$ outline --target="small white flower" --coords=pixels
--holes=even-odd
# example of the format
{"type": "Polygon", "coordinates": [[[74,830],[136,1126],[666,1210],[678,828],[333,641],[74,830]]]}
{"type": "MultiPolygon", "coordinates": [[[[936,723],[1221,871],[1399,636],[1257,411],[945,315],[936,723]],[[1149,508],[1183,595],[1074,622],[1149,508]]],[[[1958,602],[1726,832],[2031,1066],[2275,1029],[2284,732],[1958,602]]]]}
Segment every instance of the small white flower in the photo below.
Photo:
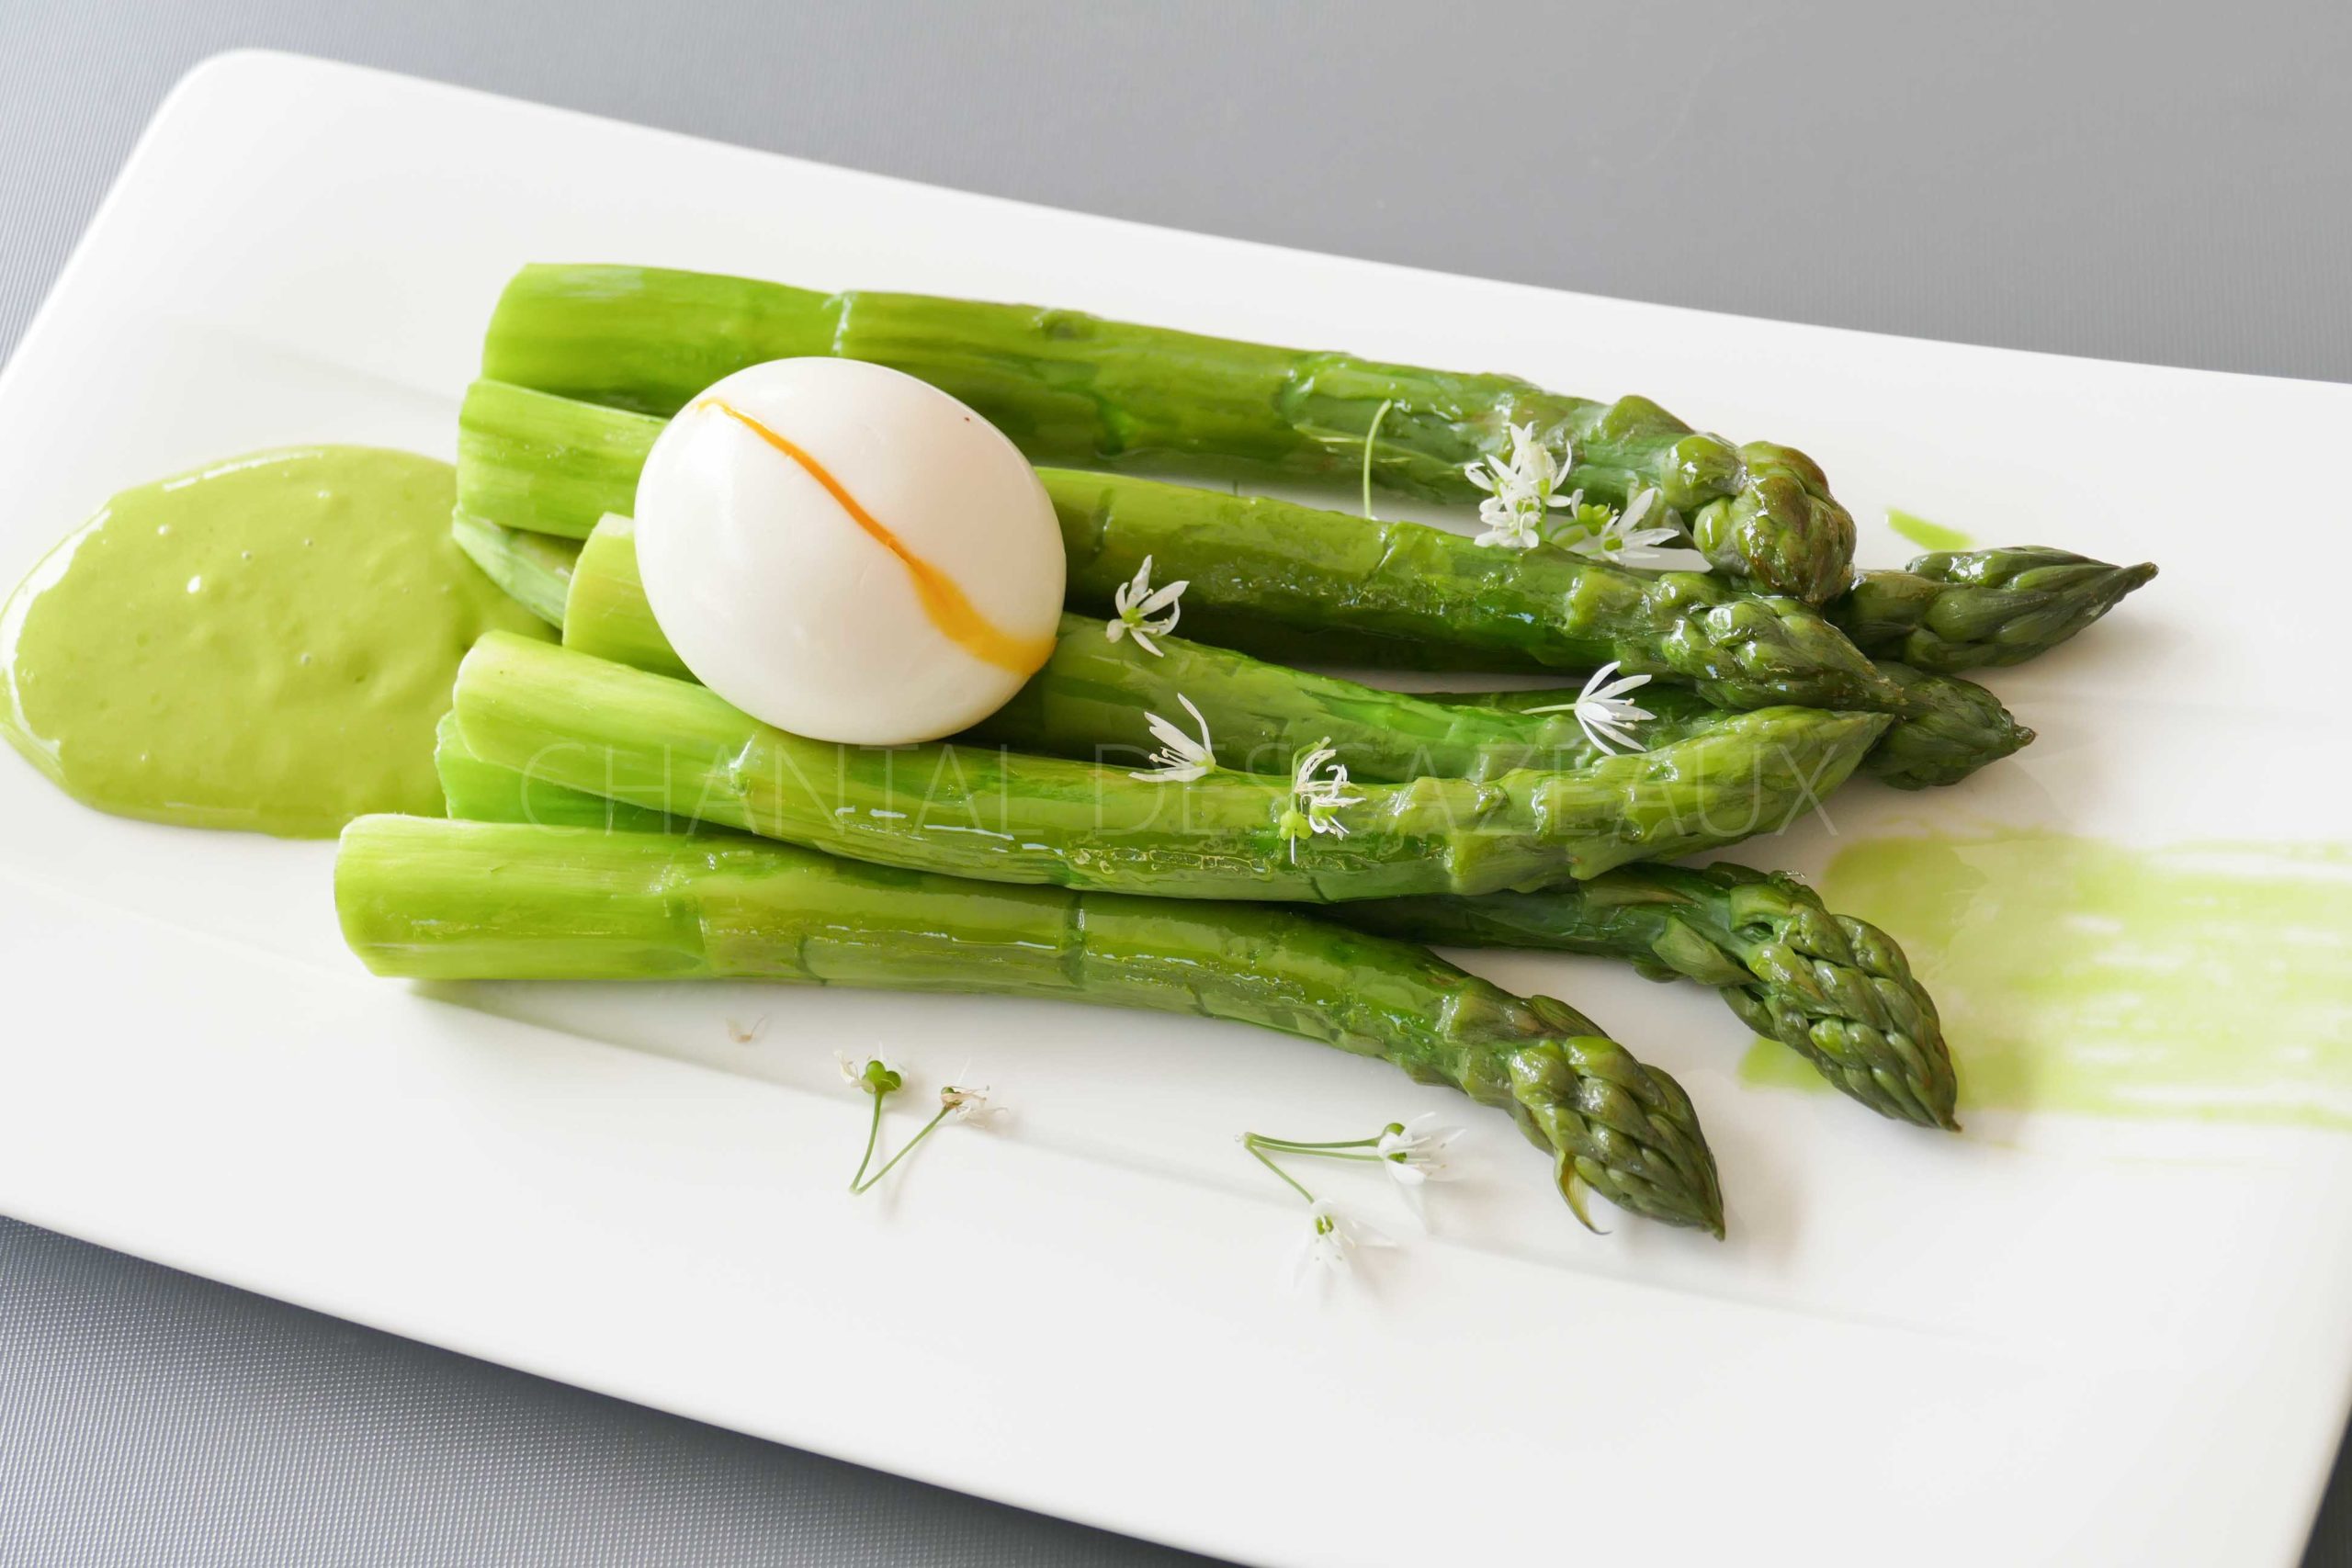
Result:
{"type": "Polygon", "coordinates": [[[1529,549],[1541,543],[1544,525],[1551,510],[1573,506],[1581,494],[1558,493],[1557,486],[1574,462],[1572,449],[1564,436],[1558,452],[1535,438],[1532,425],[1510,425],[1509,458],[1490,455],[1464,468],[1466,479],[1487,496],[1479,505],[1479,516],[1487,531],[1476,538],[1475,544],[1511,549],[1529,549]]]}
{"type": "Polygon", "coordinates": [[[1337,755],[1327,736],[1299,760],[1294,771],[1293,803],[1283,815],[1280,830],[1290,845],[1290,859],[1295,863],[1299,840],[1317,833],[1344,838],[1350,829],[1336,818],[1336,812],[1362,802],[1364,797],[1346,793],[1350,783],[1346,766],[1334,761],[1337,755]],[[1331,776],[1319,779],[1315,776],[1329,763],[1331,776]]]}
{"type": "Polygon", "coordinates": [[[1629,752],[1647,750],[1623,727],[1656,716],[1625,699],[1625,694],[1652,680],[1647,674],[1627,676],[1613,682],[1609,679],[1621,666],[1614,660],[1596,671],[1581,689],[1574,704],[1531,708],[1528,713],[1571,712],[1589,739],[1604,753],[1614,755],[1619,747],[1629,752]]]}
{"type": "Polygon", "coordinates": [[[1448,1162],[1449,1145],[1462,1133],[1458,1127],[1434,1125],[1436,1113],[1428,1111],[1403,1124],[1392,1123],[1382,1131],[1374,1151],[1409,1208],[1423,1218],[1424,1187],[1427,1182],[1454,1180],[1458,1174],[1448,1162]]]}
{"type": "Polygon", "coordinates": [[[1200,778],[1217,767],[1207,723],[1189,698],[1179,693],[1179,701],[1201,730],[1196,741],[1160,716],[1147,714],[1149,731],[1163,747],[1150,757],[1154,769],[1130,772],[1131,778],[1159,782],[1187,782],[1200,778]]]}
{"type": "Polygon", "coordinates": [[[1671,543],[1681,536],[1679,530],[1670,526],[1639,527],[1657,503],[1661,493],[1655,486],[1636,491],[1623,510],[1615,513],[1595,532],[1578,525],[1582,536],[1559,542],[1568,551],[1624,565],[1638,565],[1659,558],[1660,554],[1654,547],[1671,543]]]}
{"type": "Polygon", "coordinates": [[[1451,1126],[1436,1126],[1437,1112],[1424,1112],[1406,1123],[1390,1123],[1380,1134],[1374,1149],[1394,1179],[1404,1185],[1418,1185],[1427,1180],[1453,1180],[1455,1174],[1448,1165],[1448,1147],[1463,1130],[1451,1126]]]}
{"type": "Polygon", "coordinates": [[[953,1119],[983,1127],[991,1126],[1007,1114],[1005,1109],[990,1104],[988,1085],[969,1086],[950,1084],[941,1090],[942,1107],[952,1113],[953,1119]]]}
{"type": "Polygon", "coordinates": [[[1352,1253],[1360,1247],[1387,1248],[1396,1245],[1383,1234],[1344,1217],[1326,1200],[1315,1200],[1307,1209],[1308,1231],[1295,1257],[1292,1275],[1294,1289],[1312,1278],[1318,1286],[1349,1275],[1352,1268],[1352,1253]]]}
{"type": "Polygon", "coordinates": [[[1159,657],[1160,651],[1150,638],[1155,635],[1164,636],[1172,632],[1181,616],[1180,598],[1189,585],[1188,581],[1178,581],[1154,591],[1148,584],[1153,558],[1146,556],[1132,581],[1114,590],[1115,617],[1106,624],[1106,639],[1114,644],[1128,634],[1146,652],[1159,657]],[[1150,618],[1164,610],[1158,621],[1150,618]]]}
{"type": "Polygon", "coordinates": [[[853,1055],[837,1050],[834,1054],[838,1067],[845,1082],[865,1092],[874,1093],[902,1087],[905,1074],[895,1062],[878,1055],[853,1055]],[[877,1076],[887,1082],[876,1084],[877,1076]]]}

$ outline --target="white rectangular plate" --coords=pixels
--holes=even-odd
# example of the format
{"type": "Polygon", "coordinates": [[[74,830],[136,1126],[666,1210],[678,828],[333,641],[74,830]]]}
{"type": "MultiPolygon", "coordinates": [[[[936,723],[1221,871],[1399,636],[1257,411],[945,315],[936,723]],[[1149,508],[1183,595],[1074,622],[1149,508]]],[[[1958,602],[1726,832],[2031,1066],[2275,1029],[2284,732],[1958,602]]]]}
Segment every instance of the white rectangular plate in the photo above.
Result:
{"type": "MultiPolygon", "coordinates": [[[[481,987],[431,995],[365,976],[336,939],[326,846],[166,829],[92,815],[1,761],[0,1208],[34,1222],[388,1329],[794,1444],[1116,1529],[1258,1562],[1752,1560],[1760,1545],[1818,1561],[2291,1563],[2299,1551],[2352,1388],[2352,1138],[2327,1127],[1987,1111],[1958,1139],[1882,1123],[1838,1099],[1744,1083],[1739,1032],[1713,998],[1574,960],[1482,959],[1497,978],[1574,996],[1693,1091],[1721,1159],[1733,1233],[1725,1244],[1613,1216],[1605,1238],[1578,1232],[1505,1121],[1374,1065],[1237,1027],[1026,1004],[727,988],[481,987]],[[1435,1106],[1469,1123],[1477,1179],[1442,1191],[1435,1234],[1374,1260],[1366,1290],[1320,1308],[1280,1287],[1299,1213],[1232,1143],[1243,1127],[1335,1137],[1435,1106]],[[864,1105],[833,1079],[831,1049],[881,1044],[935,1083],[969,1061],[1019,1112],[1008,1134],[944,1134],[876,1197],[846,1198],[864,1105]]],[[[1834,474],[1879,564],[1908,553],[1875,520],[1895,503],[2002,540],[2046,540],[2169,571],[2093,637],[1995,683],[2044,740],[1961,789],[1913,797],[1860,786],[1758,855],[1817,873],[1842,841],[1917,827],[2048,827],[2141,845],[2330,838],[2348,775],[2335,600],[2294,584],[2341,581],[2352,558],[2327,488],[2283,495],[2272,475],[2328,474],[2352,421],[2352,389],[2074,361],[1697,314],[1268,249],[924,188],[312,61],[243,53],[208,63],[172,96],[0,383],[0,572],[11,580],[111,490],[232,452],[300,440],[362,440],[445,454],[496,290],[526,260],[630,261],[1013,299],[1657,398],[1702,426],[1803,445],[1834,474]]],[[[1366,1213],[1386,1197],[1340,1172],[1337,1190],[1366,1213]]],[[[2341,1066],[2342,1033],[2301,1043],[2341,1066]]]]}

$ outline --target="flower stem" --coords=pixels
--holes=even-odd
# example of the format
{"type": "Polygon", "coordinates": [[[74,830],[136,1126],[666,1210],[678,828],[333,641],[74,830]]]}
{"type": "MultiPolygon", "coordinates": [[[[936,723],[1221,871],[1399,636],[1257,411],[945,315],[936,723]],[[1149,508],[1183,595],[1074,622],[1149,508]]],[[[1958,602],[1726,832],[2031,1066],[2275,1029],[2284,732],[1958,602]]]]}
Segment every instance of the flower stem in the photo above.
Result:
{"type": "Polygon", "coordinates": [[[873,1101],[868,1136],[861,1160],[850,1188],[853,1193],[862,1191],[865,1176],[876,1146],[884,1093],[876,1092],[872,1095],[873,1101]]]}
{"type": "MultiPolygon", "coordinates": [[[[853,1183],[853,1193],[862,1193],[881,1181],[897,1164],[905,1157],[951,1113],[952,1107],[944,1105],[898,1151],[894,1154],[869,1178],[865,1178],[863,1163],[860,1169],[861,1180],[853,1183]]],[[[878,1130],[879,1101],[877,1097],[876,1122],[878,1130]]],[[[869,1158],[872,1145],[869,1140],[869,1158]]]]}
{"type": "Polygon", "coordinates": [[[1263,1146],[1293,1152],[1310,1153],[1323,1151],[1374,1147],[1380,1142],[1377,1136],[1354,1140],[1316,1143],[1289,1140],[1252,1133],[1244,1134],[1246,1140],[1263,1146]]]}
{"type": "Polygon", "coordinates": [[[1244,1134],[1244,1145],[1250,1153],[1287,1185],[1311,1204],[1316,1201],[1313,1194],[1293,1177],[1273,1162],[1262,1147],[1255,1134],[1244,1134]]]}

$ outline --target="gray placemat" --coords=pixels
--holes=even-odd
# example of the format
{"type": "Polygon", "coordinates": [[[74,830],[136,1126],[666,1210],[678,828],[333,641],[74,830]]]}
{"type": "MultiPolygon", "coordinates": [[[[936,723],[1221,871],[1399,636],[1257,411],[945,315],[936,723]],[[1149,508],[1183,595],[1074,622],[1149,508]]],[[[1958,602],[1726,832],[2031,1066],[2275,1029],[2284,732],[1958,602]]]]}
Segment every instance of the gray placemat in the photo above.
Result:
{"type": "MultiPolygon", "coordinates": [[[[0,6],[0,354],[12,345],[169,84],[205,54],[243,44],[300,50],[893,175],[1219,233],[1654,300],[1966,341],[2272,374],[2352,379],[2352,293],[2341,281],[2352,221],[2342,150],[2352,143],[2352,17],[2341,5],[2238,6],[2169,21],[2138,0],[2077,6],[1682,5],[1161,4],[648,4],[646,0],[253,0],[9,1],[0,6]]],[[[0,1220],[0,1556],[11,1562],[411,1563],[1170,1564],[1201,1561],[729,1434],[459,1358],[0,1220]]],[[[2307,1568],[2352,1568],[2352,1467],[2341,1463],[2307,1568]]]]}

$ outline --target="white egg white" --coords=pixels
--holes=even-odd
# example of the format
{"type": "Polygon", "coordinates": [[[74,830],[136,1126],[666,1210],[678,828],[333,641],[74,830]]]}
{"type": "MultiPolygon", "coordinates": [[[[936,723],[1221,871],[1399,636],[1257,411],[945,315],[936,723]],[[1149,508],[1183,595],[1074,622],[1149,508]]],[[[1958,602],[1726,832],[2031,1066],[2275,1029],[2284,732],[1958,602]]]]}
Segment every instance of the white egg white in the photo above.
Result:
{"type": "Polygon", "coordinates": [[[897,370],[844,359],[806,358],[767,362],[728,376],[689,403],[658,437],[638,483],[636,528],[640,570],[655,617],[688,670],[729,703],[775,727],[817,739],[894,745],[937,738],[967,728],[1002,705],[1049,652],[1064,594],[1065,561],[1051,503],[1030,465],[1003,434],[957,400],[897,370]],[[747,419],[798,447],[910,555],[927,563],[999,632],[1036,655],[1015,669],[978,655],[927,607],[914,572],[800,461],[771,443],[747,419]]]}

